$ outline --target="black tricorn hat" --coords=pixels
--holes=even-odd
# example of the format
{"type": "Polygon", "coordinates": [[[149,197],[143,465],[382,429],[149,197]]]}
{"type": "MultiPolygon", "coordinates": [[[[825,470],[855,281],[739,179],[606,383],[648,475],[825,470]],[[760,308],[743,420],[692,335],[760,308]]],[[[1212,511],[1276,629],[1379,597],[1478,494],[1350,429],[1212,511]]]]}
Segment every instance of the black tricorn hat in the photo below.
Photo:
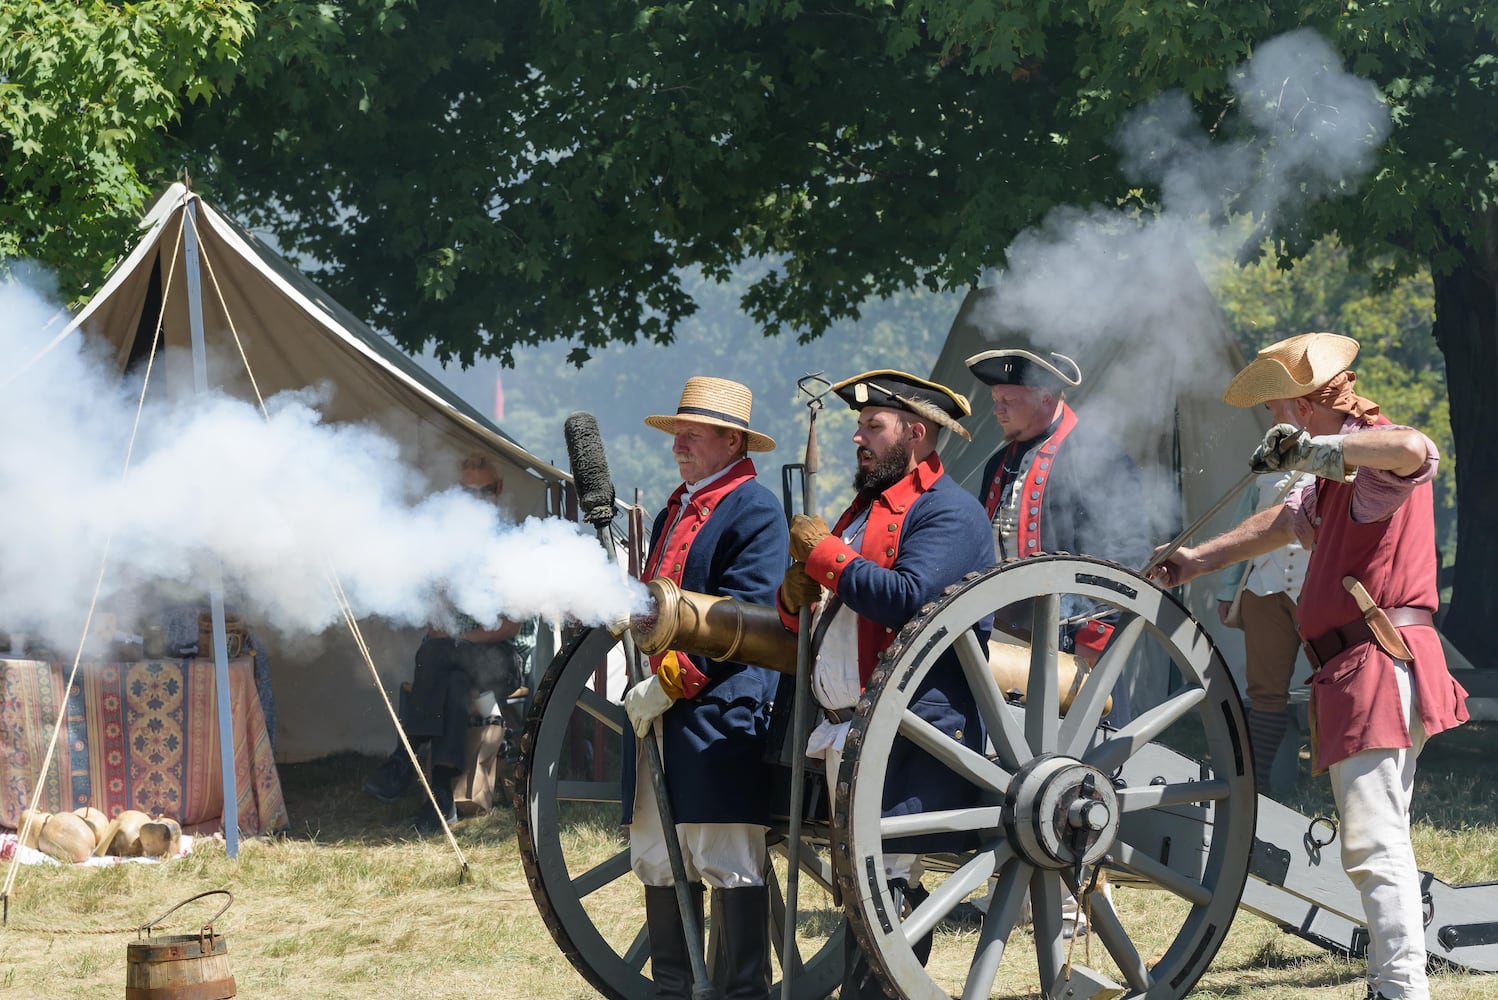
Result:
{"type": "Polygon", "coordinates": [[[1052,351],[1046,358],[1022,349],[1004,349],[983,352],[966,359],[965,363],[976,378],[988,385],[1022,385],[1045,388],[1077,388],[1081,383],[1080,367],[1069,357],[1052,351]]]}
{"type": "Polygon", "coordinates": [[[869,405],[905,410],[948,429],[967,440],[971,440],[970,433],[957,421],[971,412],[967,399],[944,386],[907,373],[893,370],[875,370],[851,377],[833,385],[832,390],[855,410],[861,410],[869,405]]]}

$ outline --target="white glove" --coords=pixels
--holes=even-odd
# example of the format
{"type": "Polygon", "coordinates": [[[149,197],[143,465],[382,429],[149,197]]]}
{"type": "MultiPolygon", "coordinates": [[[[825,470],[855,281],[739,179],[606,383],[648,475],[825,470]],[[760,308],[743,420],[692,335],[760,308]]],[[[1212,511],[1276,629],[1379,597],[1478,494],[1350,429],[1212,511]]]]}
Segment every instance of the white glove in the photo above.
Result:
{"type": "Polygon", "coordinates": [[[653,676],[634,685],[625,695],[623,704],[637,737],[643,739],[649,732],[653,721],[671,706],[674,700],[663,688],[657,675],[653,676]]]}
{"type": "Polygon", "coordinates": [[[1347,479],[1343,451],[1343,438],[1339,435],[1312,436],[1290,424],[1276,424],[1267,431],[1263,440],[1250,458],[1250,468],[1258,474],[1296,470],[1304,471],[1321,478],[1341,482],[1347,479]]]}

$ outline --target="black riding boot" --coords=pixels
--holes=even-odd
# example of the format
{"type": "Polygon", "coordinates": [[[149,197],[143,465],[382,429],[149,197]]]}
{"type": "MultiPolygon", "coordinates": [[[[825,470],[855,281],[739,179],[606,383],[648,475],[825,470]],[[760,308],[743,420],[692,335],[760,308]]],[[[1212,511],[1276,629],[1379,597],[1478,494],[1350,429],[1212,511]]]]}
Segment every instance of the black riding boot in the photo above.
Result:
{"type": "Polygon", "coordinates": [[[716,914],[721,916],[722,926],[715,934],[721,933],[725,944],[724,954],[726,968],[722,980],[723,1000],[768,1000],[770,985],[768,904],[768,888],[762,885],[719,890],[716,914]]]}
{"type": "MultiPolygon", "coordinates": [[[[692,993],[692,970],[688,945],[674,886],[644,886],[645,908],[650,946],[653,994],[656,1000],[690,1000],[692,993]]],[[[701,933],[704,923],[704,885],[695,882],[689,888],[699,936],[697,947],[701,948],[701,933]]]]}
{"type": "MultiPolygon", "coordinates": [[[[885,994],[865,955],[851,932],[845,937],[845,970],[840,1000],[885,1000],[885,994]]],[[[892,879],[887,884],[895,906],[905,917],[930,894],[920,885],[910,886],[905,879],[892,879]]],[[[933,944],[933,934],[929,932],[911,947],[923,967],[929,959],[933,944]]]]}

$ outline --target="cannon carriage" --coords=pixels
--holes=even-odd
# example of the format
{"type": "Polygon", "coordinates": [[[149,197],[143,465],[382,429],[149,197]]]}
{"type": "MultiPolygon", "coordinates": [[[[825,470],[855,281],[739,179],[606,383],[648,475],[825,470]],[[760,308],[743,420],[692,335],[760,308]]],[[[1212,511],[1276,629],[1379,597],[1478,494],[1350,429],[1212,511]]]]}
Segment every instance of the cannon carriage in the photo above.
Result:
{"type": "MultiPolygon", "coordinates": [[[[785,920],[796,920],[798,948],[777,957],[797,997],[827,997],[842,980],[844,934],[855,934],[892,997],[988,997],[1007,950],[1046,996],[1185,996],[1220,947],[1242,896],[1253,852],[1255,803],[1243,711],[1235,684],[1206,631],[1172,595],[1125,568],[1090,558],[1054,555],[1007,563],[958,583],[901,630],[857,706],[839,774],[809,772],[798,849],[788,851],[788,827],[776,825],[769,834],[778,879],[785,879],[785,859],[793,853],[813,888],[790,915],[772,881],[772,940],[779,943],[785,920]],[[896,817],[881,816],[885,769],[898,740],[911,742],[973,788],[971,806],[896,817]],[[976,753],[923,723],[909,708],[923,678],[946,649],[955,648],[988,734],[986,753],[976,753]],[[1064,607],[1084,601],[1116,617],[1115,639],[1075,692],[1062,690],[1064,607]],[[1028,620],[1028,679],[1023,689],[1001,685],[971,627],[998,609],[1022,609],[1028,620]],[[912,946],[965,902],[987,891],[990,903],[962,969],[927,972],[912,946]],[[897,910],[883,876],[883,854],[900,842],[937,833],[956,836],[961,846],[921,855],[926,898],[908,913],[897,910]],[[1174,681],[1169,695],[1117,729],[1100,724],[1116,680],[1130,663],[1167,664],[1174,681]],[[1080,897],[1090,919],[1089,966],[1065,934],[1061,905],[1065,893],[1080,897]],[[1159,889],[1168,905],[1123,908],[1097,890],[1102,873],[1115,887],[1159,889]],[[1160,767],[1161,746],[1172,761],[1192,760],[1190,769],[1160,767]],[[1034,921],[1023,926],[1019,916],[1028,894],[1034,921]]],[[[578,635],[547,669],[531,712],[516,780],[517,825],[526,873],[546,924],[569,960],[602,995],[634,1000],[648,996],[647,946],[638,888],[630,871],[627,842],[611,827],[619,818],[618,754],[627,720],[601,669],[619,640],[602,628],[578,635]]]]}

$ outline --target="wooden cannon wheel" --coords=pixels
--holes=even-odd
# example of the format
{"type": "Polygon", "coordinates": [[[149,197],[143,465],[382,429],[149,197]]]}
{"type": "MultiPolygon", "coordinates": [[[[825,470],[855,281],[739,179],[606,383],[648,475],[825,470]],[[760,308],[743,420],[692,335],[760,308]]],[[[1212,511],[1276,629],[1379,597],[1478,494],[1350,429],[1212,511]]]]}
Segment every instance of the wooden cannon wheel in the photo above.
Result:
{"type": "Polygon", "coordinates": [[[1112,995],[1183,998],[1206,969],[1225,937],[1242,894],[1253,846],[1255,800],[1242,703],[1225,663],[1201,625],[1174,597],[1124,567],[1088,558],[1056,555],[1009,562],[956,585],[903,629],[884,657],[856,710],[838,779],[833,825],[842,863],[835,866],[850,924],[890,995],[919,1000],[990,997],[1007,944],[1023,943],[1012,955],[1044,997],[1112,995]],[[887,764],[896,740],[909,740],[973,787],[971,807],[885,818],[880,814],[887,764]],[[988,734],[988,754],[971,751],[911,713],[912,697],[940,654],[954,646],[988,734]],[[1119,614],[1113,641],[1063,717],[1056,682],[1057,633],[1081,601],[1119,614]],[[970,962],[957,980],[936,981],[911,947],[967,898],[991,885],[993,891],[970,962]],[[971,626],[996,609],[1021,609],[1032,638],[1029,683],[1023,706],[995,683],[971,626]],[[965,831],[968,848],[922,858],[929,897],[902,916],[884,880],[885,842],[894,838],[965,831]],[[1090,895],[1092,969],[1063,933],[1062,894],[1093,882],[1098,867],[1123,894],[1145,886],[1169,894],[1132,920],[1097,891],[1090,895]],[[1115,731],[1099,725],[1106,697],[1129,663],[1149,662],[1160,671],[1172,666],[1170,692],[1115,731]],[[1154,741],[1188,749],[1203,764],[1198,777],[1169,779],[1149,774],[1146,748],[1154,741]],[[1033,907],[1033,931],[1018,920],[1027,890],[1033,907]]]}
{"type": "MultiPolygon", "coordinates": [[[[649,952],[641,887],[631,871],[627,835],[620,826],[622,735],[628,724],[622,705],[606,696],[606,659],[619,643],[606,629],[595,628],[579,634],[552,660],[539,684],[521,743],[521,760],[515,771],[515,806],[522,863],[540,915],[560,949],[577,970],[602,996],[622,1000],[644,1000],[652,994],[647,964],[649,952]]],[[[824,838],[821,852],[802,847],[798,936],[811,944],[791,959],[793,994],[800,1000],[819,1000],[833,992],[841,980],[846,923],[837,909],[828,914],[832,874],[824,838]],[[819,909],[807,900],[819,896],[827,902],[819,909]]],[[[772,828],[768,836],[777,864],[771,885],[771,944],[782,969],[788,962],[781,953],[785,913],[783,889],[786,830],[772,828]]],[[[713,918],[708,909],[709,968],[714,962],[713,918]]],[[[778,980],[771,995],[780,996],[778,980]]]]}

